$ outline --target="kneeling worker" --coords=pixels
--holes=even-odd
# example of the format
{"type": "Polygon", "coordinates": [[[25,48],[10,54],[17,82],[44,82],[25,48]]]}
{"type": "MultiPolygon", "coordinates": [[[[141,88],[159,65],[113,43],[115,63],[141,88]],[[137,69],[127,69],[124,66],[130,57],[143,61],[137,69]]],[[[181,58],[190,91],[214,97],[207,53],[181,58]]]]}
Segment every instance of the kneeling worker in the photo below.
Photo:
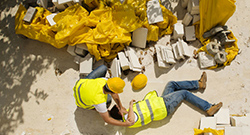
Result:
{"type": "Polygon", "coordinates": [[[125,83],[121,78],[117,77],[106,79],[108,78],[104,78],[106,74],[107,70],[107,66],[101,65],[90,73],[87,77],[78,80],[75,85],[73,89],[74,91],[74,96],[76,101],[76,105],[81,108],[87,109],[92,110],[90,109],[95,109],[100,114],[104,121],[110,124],[116,125],[119,126],[130,126],[134,124],[133,122],[127,121],[123,122],[116,120],[111,117],[110,116],[107,110],[107,106],[111,103],[111,97],[113,98],[117,105],[120,113],[122,114],[126,114],[127,113],[126,109],[122,106],[118,93],[122,93],[125,85],[125,83]]]}
{"type": "Polygon", "coordinates": [[[185,81],[171,81],[167,84],[161,97],[158,97],[156,91],[152,91],[148,93],[142,101],[137,101],[139,102],[134,103],[135,100],[131,100],[130,103],[128,114],[124,115],[124,117],[120,116],[117,110],[114,106],[109,113],[113,117],[117,119],[121,119],[122,118],[127,121],[135,122],[135,124],[129,127],[134,128],[139,127],[147,124],[151,122],[152,121],[161,120],[175,111],[176,107],[184,100],[185,100],[190,103],[204,111],[210,116],[214,115],[222,106],[221,102],[217,104],[213,105],[210,103],[194,95],[190,92],[191,90],[204,89],[206,88],[206,83],[207,79],[206,74],[204,71],[200,79],[201,80],[185,81]]]}

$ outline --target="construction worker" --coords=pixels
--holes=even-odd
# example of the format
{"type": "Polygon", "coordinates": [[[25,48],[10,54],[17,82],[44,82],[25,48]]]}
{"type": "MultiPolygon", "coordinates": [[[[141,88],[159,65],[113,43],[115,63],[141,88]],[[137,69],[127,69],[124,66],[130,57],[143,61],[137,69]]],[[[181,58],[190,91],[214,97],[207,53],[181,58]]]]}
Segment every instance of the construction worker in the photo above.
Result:
{"type": "Polygon", "coordinates": [[[108,78],[104,78],[106,74],[107,70],[107,66],[101,65],[90,73],[86,78],[80,79],[76,82],[74,89],[73,87],[74,92],[74,96],[76,101],[77,106],[82,108],[92,110],[90,109],[95,109],[100,114],[104,121],[110,124],[116,125],[119,126],[129,126],[133,125],[133,122],[127,121],[124,122],[116,120],[111,117],[110,116],[107,110],[107,106],[111,103],[111,97],[113,98],[116,103],[120,113],[123,114],[127,114],[127,110],[123,107],[119,97],[118,93],[122,93],[125,85],[125,83],[121,78],[117,77],[106,79],[108,78]]]}
{"type": "Polygon", "coordinates": [[[135,124],[129,127],[133,128],[142,126],[147,124],[155,120],[160,120],[164,118],[174,112],[177,106],[184,100],[185,100],[204,111],[210,116],[214,115],[222,106],[222,102],[218,103],[219,104],[214,105],[194,95],[190,92],[188,90],[192,90],[203,89],[203,91],[206,87],[206,82],[207,80],[206,73],[204,72],[199,80],[189,81],[171,81],[167,84],[161,97],[158,97],[156,91],[152,91],[147,94],[143,100],[138,102],[134,103],[135,100],[131,100],[130,103],[128,114],[124,115],[124,117],[123,117],[116,112],[118,112],[116,108],[117,107],[113,107],[110,112],[109,112],[111,116],[117,119],[129,120],[130,121],[135,122],[135,124]]]}

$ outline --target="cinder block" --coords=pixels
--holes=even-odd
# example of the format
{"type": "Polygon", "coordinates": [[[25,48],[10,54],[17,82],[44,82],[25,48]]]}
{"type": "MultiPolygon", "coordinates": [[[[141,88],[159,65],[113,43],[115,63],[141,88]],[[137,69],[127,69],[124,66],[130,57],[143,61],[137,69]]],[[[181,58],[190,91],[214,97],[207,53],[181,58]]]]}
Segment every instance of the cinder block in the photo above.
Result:
{"type": "Polygon", "coordinates": [[[72,46],[68,45],[67,50],[67,52],[73,56],[77,56],[77,54],[75,52],[75,46],[72,46]]]}
{"type": "Polygon", "coordinates": [[[243,135],[242,128],[243,127],[225,127],[225,130],[224,135],[243,135]]]}
{"type": "Polygon", "coordinates": [[[230,117],[232,127],[233,126],[239,127],[246,126],[250,126],[250,118],[248,117],[240,117],[232,116],[234,117],[230,117]]]}
{"type": "Polygon", "coordinates": [[[114,58],[111,64],[110,68],[111,72],[111,76],[114,77],[120,77],[121,75],[121,71],[119,61],[118,62],[117,58],[114,58]]]}
{"type": "Polygon", "coordinates": [[[134,32],[133,30],[132,41],[132,45],[136,47],[143,48],[147,47],[146,46],[147,37],[148,29],[146,28],[140,28],[136,29],[134,32]]]}
{"type": "Polygon", "coordinates": [[[188,12],[192,15],[197,14],[199,14],[199,0],[189,0],[188,5],[188,9],[187,7],[188,12]]]}
{"type": "Polygon", "coordinates": [[[215,60],[214,59],[211,55],[209,55],[204,52],[199,52],[198,55],[200,68],[207,68],[213,66],[217,65],[216,64],[215,60]]]}
{"type": "Polygon", "coordinates": [[[136,69],[140,69],[140,72],[142,67],[141,64],[139,62],[138,58],[135,51],[132,47],[127,47],[127,51],[126,49],[127,52],[130,64],[130,69],[132,69],[134,71],[139,71],[136,69]]]}
{"type": "Polygon", "coordinates": [[[121,67],[123,71],[129,69],[129,62],[127,58],[128,57],[126,57],[124,52],[120,52],[119,51],[118,56],[120,63],[121,67]]]}
{"type": "Polygon", "coordinates": [[[221,64],[225,63],[227,59],[226,54],[227,56],[227,53],[223,51],[219,51],[219,52],[215,54],[214,58],[216,62],[216,63],[221,64]]]}
{"type": "Polygon", "coordinates": [[[171,36],[169,35],[164,35],[163,37],[159,38],[159,41],[158,39],[157,44],[163,45],[167,45],[171,43],[170,42],[171,36]]]}
{"type": "Polygon", "coordinates": [[[48,21],[51,27],[52,26],[56,24],[56,21],[55,23],[53,19],[56,14],[57,16],[57,13],[53,13],[47,16],[46,17],[46,18],[48,21]]]}
{"type": "Polygon", "coordinates": [[[181,39],[177,39],[180,40],[178,42],[180,47],[178,49],[180,48],[180,53],[185,56],[190,57],[192,56],[190,55],[192,55],[189,47],[187,43],[181,39]]]}
{"type": "Polygon", "coordinates": [[[151,24],[152,24],[164,21],[163,17],[162,12],[159,1],[157,0],[151,0],[147,2],[147,13],[148,23],[151,24]]]}
{"type": "Polygon", "coordinates": [[[166,63],[163,59],[162,57],[160,45],[155,45],[156,53],[157,58],[158,66],[162,68],[169,68],[170,66],[170,64],[166,63]]]}
{"type": "Polygon", "coordinates": [[[184,17],[182,21],[182,25],[183,24],[186,26],[188,26],[192,20],[193,19],[192,15],[191,15],[187,12],[184,17]]]}
{"type": "Polygon", "coordinates": [[[230,118],[229,109],[227,108],[221,108],[214,116],[216,117],[217,121],[217,125],[230,125],[230,118]]]}
{"type": "Polygon", "coordinates": [[[221,49],[221,45],[219,43],[213,42],[209,42],[206,46],[207,51],[211,54],[214,55],[220,51],[221,49]]]}
{"type": "Polygon", "coordinates": [[[189,0],[181,0],[182,3],[181,4],[182,7],[185,8],[187,7],[189,0]]]}
{"type": "Polygon", "coordinates": [[[193,23],[192,21],[193,24],[200,20],[200,15],[198,13],[197,15],[193,15],[193,23]]]}
{"type": "Polygon", "coordinates": [[[175,25],[174,23],[174,29],[173,38],[176,39],[181,38],[182,39],[184,34],[184,30],[183,25],[182,23],[178,21],[175,25]]]}
{"type": "Polygon", "coordinates": [[[76,47],[79,48],[83,49],[84,50],[88,51],[88,48],[86,44],[84,43],[80,44],[77,44],[76,47]]]}
{"type": "MultiPolygon", "coordinates": [[[[204,128],[207,128],[216,129],[216,118],[214,117],[202,117],[200,121],[200,129],[204,130],[204,128]]],[[[212,135],[212,133],[206,133],[203,135],[212,135]]]]}
{"type": "Polygon", "coordinates": [[[25,21],[31,23],[37,11],[36,9],[30,6],[27,11],[23,19],[25,21]]]}
{"type": "Polygon", "coordinates": [[[186,41],[195,41],[196,40],[195,31],[195,26],[187,26],[189,27],[185,27],[185,33],[186,41]]]}
{"type": "Polygon", "coordinates": [[[80,72],[80,74],[87,74],[91,72],[92,70],[93,63],[93,59],[91,55],[92,54],[89,54],[83,58],[81,58],[79,66],[80,72]]]}

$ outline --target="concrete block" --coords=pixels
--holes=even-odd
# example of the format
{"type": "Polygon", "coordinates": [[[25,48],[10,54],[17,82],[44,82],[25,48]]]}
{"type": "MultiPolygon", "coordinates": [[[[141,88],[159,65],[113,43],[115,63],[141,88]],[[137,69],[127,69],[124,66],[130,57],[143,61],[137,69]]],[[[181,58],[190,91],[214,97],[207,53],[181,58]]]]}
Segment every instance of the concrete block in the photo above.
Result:
{"type": "Polygon", "coordinates": [[[139,60],[134,49],[135,48],[129,47],[128,46],[126,52],[127,50],[127,52],[130,64],[131,67],[130,68],[134,71],[139,71],[136,69],[140,69],[140,71],[142,67],[140,63],[139,64],[139,60]]]}
{"type": "Polygon", "coordinates": [[[225,63],[227,59],[226,55],[228,54],[224,51],[219,51],[219,52],[215,54],[214,58],[216,62],[216,63],[221,64],[225,63]]]}
{"type": "Polygon", "coordinates": [[[200,68],[203,68],[201,69],[206,68],[213,66],[217,65],[216,64],[216,63],[214,59],[211,55],[209,55],[204,52],[199,52],[198,55],[200,68]]]}
{"type": "Polygon", "coordinates": [[[111,76],[114,77],[120,77],[121,75],[121,71],[119,61],[118,62],[117,58],[114,58],[111,64],[110,68],[111,72],[111,76]]]}
{"type": "Polygon", "coordinates": [[[184,34],[184,30],[183,25],[182,23],[178,21],[175,25],[174,23],[174,29],[173,38],[176,39],[181,38],[182,39],[184,34]]]}
{"type": "Polygon", "coordinates": [[[187,12],[184,17],[182,21],[182,25],[183,24],[186,26],[188,26],[192,20],[193,18],[193,16],[187,12]]]}
{"type": "Polygon", "coordinates": [[[250,126],[250,118],[248,117],[240,117],[232,116],[234,117],[230,117],[232,127],[233,126],[239,127],[246,126],[250,126]]]}
{"type": "Polygon", "coordinates": [[[151,0],[147,2],[147,16],[149,24],[152,24],[164,21],[163,17],[162,12],[159,1],[157,0],[151,0]]]}
{"type": "Polygon", "coordinates": [[[200,20],[200,15],[198,13],[197,15],[193,15],[193,23],[192,21],[193,24],[200,20]]]}
{"type": "Polygon", "coordinates": [[[157,44],[163,45],[167,45],[171,43],[170,42],[171,36],[169,35],[164,35],[163,37],[159,38],[159,41],[158,39],[157,44]]]}
{"type": "Polygon", "coordinates": [[[181,0],[181,6],[184,8],[186,8],[188,4],[189,0],[181,0]]]}
{"type": "Polygon", "coordinates": [[[219,43],[213,42],[209,42],[206,46],[207,51],[211,54],[214,55],[220,51],[221,49],[221,45],[219,43]]]}
{"type": "Polygon", "coordinates": [[[157,58],[158,66],[162,68],[169,68],[170,66],[171,65],[167,63],[163,60],[161,52],[161,48],[160,45],[155,45],[156,53],[157,58]]]}
{"type": "Polygon", "coordinates": [[[87,55],[88,51],[84,50],[81,48],[75,47],[75,53],[78,55],[85,57],[87,55]]]}
{"type": "Polygon", "coordinates": [[[216,121],[217,125],[230,125],[230,118],[229,109],[227,108],[222,108],[213,116],[216,117],[217,121],[217,123],[216,121]]]}
{"type": "Polygon", "coordinates": [[[46,18],[48,21],[51,27],[52,26],[56,24],[56,21],[55,23],[53,19],[56,14],[57,16],[57,13],[53,13],[47,16],[46,17],[46,18]]]}
{"type": "Polygon", "coordinates": [[[225,127],[225,130],[224,135],[243,135],[242,128],[243,127],[225,127]]]}
{"type": "Polygon", "coordinates": [[[119,51],[118,56],[120,63],[121,67],[123,71],[129,69],[129,62],[127,57],[126,57],[124,52],[120,52],[119,51]]]}
{"type": "Polygon", "coordinates": [[[146,46],[147,37],[148,29],[146,28],[140,28],[136,29],[134,32],[133,30],[132,39],[132,45],[136,47],[143,48],[147,47],[146,46]]]}
{"type": "Polygon", "coordinates": [[[80,44],[77,44],[76,47],[79,48],[83,49],[84,50],[88,51],[88,48],[86,44],[84,43],[80,44]]]}
{"type": "Polygon", "coordinates": [[[189,0],[187,7],[188,12],[192,15],[197,14],[199,14],[199,0],[189,0]]]}
{"type": "Polygon", "coordinates": [[[31,23],[37,11],[36,9],[30,6],[27,11],[23,19],[25,21],[31,23]]]}
{"type": "Polygon", "coordinates": [[[180,40],[178,42],[180,47],[177,49],[180,49],[180,53],[185,56],[190,57],[191,57],[192,54],[189,47],[187,43],[181,39],[177,39],[180,40]]]}
{"type": "Polygon", "coordinates": [[[185,27],[185,35],[186,41],[195,41],[196,40],[195,31],[195,26],[187,26],[189,27],[185,27]]]}
{"type": "Polygon", "coordinates": [[[179,42],[174,43],[176,44],[172,44],[172,46],[175,58],[176,59],[178,60],[185,59],[185,58],[182,51],[183,50],[182,47],[181,47],[179,42]]]}
{"type": "Polygon", "coordinates": [[[68,45],[67,50],[67,52],[73,56],[77,56],[77,54],[75,52],[75,48],[77,47],[68,45]]]}
{"type": "Polygon", "coordinates": [[[172,47],[170,45],[166,46],[157,44],[154,46],[158,49],[159,47],[160,52],[159,52],[161,55],[161,59],[165,62],[169,64],[175,64],[176,62],[174,58],[173,51],[172,52],[172,47]]]}
{"type": "MultiPolygon", "coordinates": [[[[204,130],[204,128],[207,128],[216,129],[216,118],[214,117],[202,117],[200,121],[200,129],[204,130]]],[[[206,133],[203,135],[212,135],[212,133],[206,133]]]]}
{"type": "Polygon", "coordinates": [[[93,63],[93,59],[91,55],[92,54],[89,54],[83,58],[81,58],[79,66],[80,74],[87,74],[91,72],[92,70],[93,63]]]}

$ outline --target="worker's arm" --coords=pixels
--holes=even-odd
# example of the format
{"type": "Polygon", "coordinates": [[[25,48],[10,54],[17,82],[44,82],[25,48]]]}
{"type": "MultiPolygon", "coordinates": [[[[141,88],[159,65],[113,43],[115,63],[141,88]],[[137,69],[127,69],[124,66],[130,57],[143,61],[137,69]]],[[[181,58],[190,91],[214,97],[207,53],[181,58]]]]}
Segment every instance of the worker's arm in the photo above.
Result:
{"type": "Polygon", "coordinates": [[[124,121],[126,122],[119,121],[115,119],[114,119],[111,117],[110,116],[108,112],[104,112],[106,113],[99,113],[103,119],[106,123],[118,126],[126,126],[124,127],[129,126],[131,126],[135,123],[128,120],[124,121]]]}
{"type": "Polygon", "coordinates": [[[128,112],[127,113],[126,108],[123,107],[118,94],[116,93],[112,93],[111,95],[114,100],[118,106],[119,111],[121,114],[123,118],[123,114],[127,114],[128,112]]]}
{"type": "Polygon", "coordinates": [[[129,107],[128,116],[127,120],[134,123],[135,121],[135,115],[133,109],[133,104],[135,101],[136,100],[131,100],[129,104],[129,107]]]}

